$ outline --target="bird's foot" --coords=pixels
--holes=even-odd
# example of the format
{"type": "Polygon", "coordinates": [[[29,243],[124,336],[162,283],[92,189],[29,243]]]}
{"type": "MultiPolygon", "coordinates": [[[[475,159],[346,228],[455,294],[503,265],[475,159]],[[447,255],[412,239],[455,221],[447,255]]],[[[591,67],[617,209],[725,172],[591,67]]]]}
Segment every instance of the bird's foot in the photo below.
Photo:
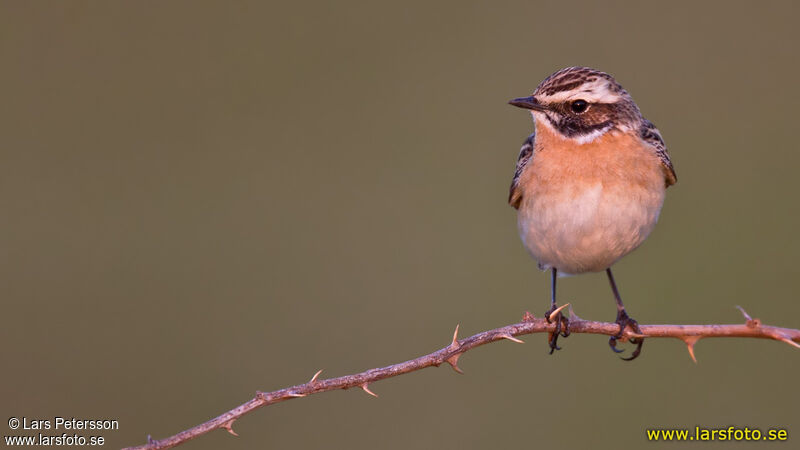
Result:
{"type": "Polygon", "coordinates": [[[556,327],[554,331],[549,333],[548,341],[550,348],[550,355],[556,350],[562,349],[557,344],[558,337],[561,336],[565,338],[570,335],[569,328],[569,319],[562,314],[563,307],[557,308],[555,304],[553,304],[550,309],[543,315],[548,323],[556,322],[556,327]]]}
{"type": "MultiPolygon", "coordinates": [[[[616,322],[619,326],[619,331],[616,335],[609,337],[609,344],[612,350],[618,354],[624,351],[620,349],[617,349],[616,344],[618,339],[622,338],[625,328],[630,327],[632,331],[638,334],[642,334],[637,322],[637,321],[630,317],[624,309],[621,309],[617,315],[616,322]]],[[[627,361],[630,361],[638,357],[641,352],[644,340],[644,338],[632,337],[629,341],[637,346],[629,358],[620,358],[627,361]]]]}

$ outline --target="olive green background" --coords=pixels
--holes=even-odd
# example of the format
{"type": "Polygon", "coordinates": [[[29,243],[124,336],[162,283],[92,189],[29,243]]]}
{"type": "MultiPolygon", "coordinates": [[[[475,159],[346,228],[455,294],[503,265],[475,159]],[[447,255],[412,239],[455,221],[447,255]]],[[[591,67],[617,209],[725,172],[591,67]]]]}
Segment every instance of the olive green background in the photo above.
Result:
{"type": "MultiPolygon", "coordinates": [[[[0,428],[8,435],[7,417],[48,418],[55,416],[119,419],[121,430],[105,433],[108,448],[144,443],[148,433],[160,439],[206,420],[251,398],[256,393],[307,381],[320,367],[324,376],[338,376],[415,357],[446,345],[457,323],[465,335],[519,321],[525,309],[541,315],[548,303],[548,280],[522,248],[506,196],[519,146],[533,128],[528,114],[505,103],[510,98],[529,94],[546,75],[568,65],[588,65],[614,74],[664,134],[680,180],[669,192],[658,227],[645,244],[614,267],[629,313],[643,323],[741,323],[736,304],[770,324],[800,328],[798,291],[800,152],[798,142],[798,8],[790,2],[202,2],[3,2],[0,10],[0,285],[2,289],[0,428]]],[[[377,400],[359,391],[337,391],[267,407],[236,422],[237,438],[219,430],[185,445],[195,449],[241,448],[707,448],[708,444],[658,444],[645,441],[647,427],[787,427],[790,443],[740,444],[735,448],[790,448],[800,439],[798,418],[800,351],[782,343],[742,339],[702,340],[695,366],[680,341],[650,339],[636,362],[620,362],[601,336],[572,335],[555,356],[548,356],[544,335],[534,335],[523,345],[501,342],[472,351],[461,359],[464,376],[444,366],[376,383],[377,400]]],[[[614,320],[613,300],[603,274],[561,279],[559,296],[586,319],[614,320]]]]}

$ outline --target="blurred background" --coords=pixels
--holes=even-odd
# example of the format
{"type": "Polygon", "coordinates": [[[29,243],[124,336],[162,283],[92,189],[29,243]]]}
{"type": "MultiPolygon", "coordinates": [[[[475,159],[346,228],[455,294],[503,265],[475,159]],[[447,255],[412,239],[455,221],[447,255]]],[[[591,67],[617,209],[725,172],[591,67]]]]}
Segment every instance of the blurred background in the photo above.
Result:
{"type": "MultiPolygon", "coordinates": [[[[567,65],[587,65],[612,73],[664,134],[680,182],[669,190],[659,226],[645,244],[614,267],[628,311],[642,323],[742,323],[736,304],[769,324],[800,328],[798,290],[800,150],[797,140],[798,9],[792,2],[384,2],[3,2],[0,8],[0,243],[2,416],[115,418],[121,430],[105,433],[108,448],[144,443],[148,434],[160,439],[209,419],[265,391],[305,382],[321,367],[326,378],[402,361],[445,346],[458,322],[463,336],[519,321],[525,309],[540,315],[548,307],[548,278],[522,248],[516,229],[516,213],[505,202],[519,147],[533,128],[529,114],[505,103],[530,93],[545,76],[567,65]]],[[[671,445],[646,442],[646,427],[787,427],[790,441],[797,440],[799,351],[781,343],[751,339],[702,340],[693,364],[680,340],[649,340],[635,363],[620,362],[602,336],[576,335],[562,341],[564,350],[548,357],[545,335],[533,335],[522,345],[501,342],[469,352],[459,362],[466,374],[434,368],[373,384],[378,400],[355,390],[327,393],[262,409],[236,422],[237,438],[219,430],[186,444],[186,448],[349,448],[358,449],[552,447],[607,449],[671,445]]],[[[613,300],[603,273],[561,279],[559,296],[585,319],[614,320],[613,300]]],[[[771,446],[742,443],[737,448],[771,446]]]]}

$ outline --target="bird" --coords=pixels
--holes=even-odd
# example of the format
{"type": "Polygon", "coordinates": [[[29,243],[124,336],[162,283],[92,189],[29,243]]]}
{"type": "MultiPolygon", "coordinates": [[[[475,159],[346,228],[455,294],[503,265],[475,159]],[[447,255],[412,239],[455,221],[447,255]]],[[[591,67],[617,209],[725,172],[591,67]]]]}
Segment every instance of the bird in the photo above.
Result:
{"type": "MultiPolygon", "coordinates": [[[[616,344],[627,327],[641,335],[638,323],[627,314],[611,269],[612,265],[642,244],[656,225],[665,197],[666,189],[677,182],[677,177],[661,133],[652,122],[644,118],[630,94],[608,73],[586,67],[566,67],[546,77],[531,95],[510,100],[509,104],[531,111],[535,130],[524,142],[520,150],[507,202],[517,210],[518,231],[525,247],[538,264],[539,269],[551,272],[551,307],[545,314],[546,321],[557,325],[548,338],[550,354],[559,349],[557,338],[569,336],[569,324],[556,305],[556,283],[559,276],[605,271],[616,303],[619,332],[608,339],[613,352],[621,353],[616,344]]],[[[641,352],[644,338],[634,337],[629,341],[636,346],[630,357],[621,359],[634,360],[641,352]]]]}

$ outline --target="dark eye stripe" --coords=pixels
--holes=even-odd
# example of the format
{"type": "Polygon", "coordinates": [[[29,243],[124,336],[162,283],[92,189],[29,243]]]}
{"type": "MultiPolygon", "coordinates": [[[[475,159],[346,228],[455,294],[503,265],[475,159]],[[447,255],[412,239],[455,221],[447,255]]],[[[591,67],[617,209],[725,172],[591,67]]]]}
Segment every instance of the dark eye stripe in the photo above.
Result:
{"type": "Polygon", "coordinates": [[[588,109],[589,105],[585,100],[581,99],[578,99],[571,102],[570,107],[571,110],[576,113],[582,113],[586,111],[588,109]]]}

